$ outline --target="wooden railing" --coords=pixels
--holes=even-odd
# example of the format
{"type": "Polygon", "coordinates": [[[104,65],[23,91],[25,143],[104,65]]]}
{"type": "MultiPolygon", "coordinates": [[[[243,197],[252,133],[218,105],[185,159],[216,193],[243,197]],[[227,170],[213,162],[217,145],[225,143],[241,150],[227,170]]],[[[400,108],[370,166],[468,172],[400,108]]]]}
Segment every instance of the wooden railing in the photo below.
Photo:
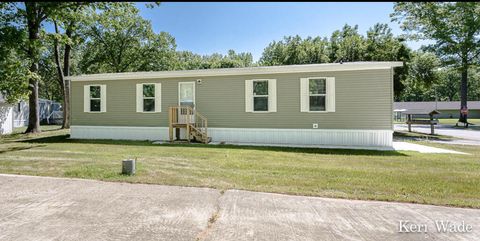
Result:
{"type": "Polygon", "coordinates": [[[185,127],[187,135],[187,140],[190,141],[190,137],[192,133],[197,136],[200,137],[202,142],[208,143],[208,123],[207,118],[202,115],[191,107],[189,106],[175,106],[173,107],[169,107],[169,114],[170,136],[170,141],[173,141],[173,128],[181,128],[185,127]]]}
{"type": "Polygon", "coordinates": [[[208,136],[208,123],[207,118],[203,116],[203,115],[196,111],[195,110],[195,115],[194,119],[195,121],[195,125],[194,127],[200,130],[200,132],[204,134],[206,136],[208,136]]]}

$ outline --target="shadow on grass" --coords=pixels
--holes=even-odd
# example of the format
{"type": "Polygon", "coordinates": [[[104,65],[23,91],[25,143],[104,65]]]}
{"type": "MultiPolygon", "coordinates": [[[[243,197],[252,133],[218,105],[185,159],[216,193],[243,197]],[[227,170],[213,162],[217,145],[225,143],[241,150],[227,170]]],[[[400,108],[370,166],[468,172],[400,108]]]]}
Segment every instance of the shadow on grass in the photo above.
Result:
{"type": "Polygon", "coordinates": [[[413,132],[395,131],[393,135],[395,141],[396,140],[432,140],[447,141],[451,141],[457,139],[455,138],[450,136],[438,135],[439,134],[432,135],[419,132],[413,132]]]}
{"type": "Polygon", "coordinates": [[[406,154],[391,150],[391,151],[366,150],[358,149],[318,148],[296,147],[286,147],[264,146],[233,145],[233,144],[218,145],[194,143],[190,144],[174,143],[154,144],[150,141],[115,140],[95,139],[70,139],[68,134],[25,140],[21,142],[34,143],[63,143],[94,144],[115,145],[138,146],[150,146],[155,147],[159,146],[164,147],[176,147],[199,148],[230,149],[238,149],[249,150],[266,151],[289,152],[297,153],[320,154],[345,155],[355,155],[378,156],[407,156],[406,154]]]}
{"type": "Polygon", "coordinates": [[[233,149],[238,149],[253,150],[266,151],[289,152],[299,153],[318,154],[348,155],[356,155],[379,156],[407,156],[406,154],[391,150],[382,151],[378,150],[347,149],[335,148],[328,148],[298,147],[286,147],[266,146],[242,145],[226,144],[222,145],[202,144],[173,144],[168,143],[164,144],[154,144],[159,146],[176,147],[191,147],[193,148],[198,147],[202,148],[233,149]]]}
{"type": "Polygon", "coordinates": [[[0,154],[6,153],[9,152],[25,150],[34,148],[39,147],[43,147],[46,145],[30,145],[32,146],[17,147],[19,146],[15,147],[9,147],[4,149],[0,149],[0,154]]]}

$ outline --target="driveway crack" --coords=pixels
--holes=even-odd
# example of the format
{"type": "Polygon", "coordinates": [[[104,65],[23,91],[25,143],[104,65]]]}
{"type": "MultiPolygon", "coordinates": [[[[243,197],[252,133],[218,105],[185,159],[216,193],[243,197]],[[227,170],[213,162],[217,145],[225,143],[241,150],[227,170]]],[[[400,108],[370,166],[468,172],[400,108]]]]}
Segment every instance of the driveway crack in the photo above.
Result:
{"type": "Polygon", "coordinates": [[[220,200],[224,194],[226,190],[222,190],[221,189],[220,194],[217,199],[216,199],[214,212],[212,213],[208,220],[207,227],[198,234],[197,235],[195,240],[197,241],[201,241],[205,240],[212,229],[213,229],[214,225],[218,220],[220,216],[220,200]]]}

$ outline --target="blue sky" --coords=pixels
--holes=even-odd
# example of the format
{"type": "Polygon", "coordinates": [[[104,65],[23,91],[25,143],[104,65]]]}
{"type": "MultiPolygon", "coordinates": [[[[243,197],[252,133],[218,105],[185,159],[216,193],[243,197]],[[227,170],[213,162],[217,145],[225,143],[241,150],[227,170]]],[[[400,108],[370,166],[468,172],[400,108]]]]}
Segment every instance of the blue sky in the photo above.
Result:
{"type": "MultiPolygon", "coordinates": [[[[388,2],[374,3],[347,3],[343,2],[331,3],[294,3],[282,2],[276,3],[272,2],[256,3],[223,3],[219,2],[203,3],[189,2],[185,3],[179,2],[163,2],[160,6],[153,9],[147,9],[143,3],[137,3],[143,17],[151,21],[155,32],[166,31],[176,38],[177,50],[188,50],[200,54],[210,54],[215,52],[225,54],[230,49],[240,52],[251,52],[255,61],[259,59],[264,48],[273,40],[280,40],[287,35],[298,35],[302,37],[313,36],[330,36],[332,32],[340,28],[345,24],[358,25],[360,33],[365,34],[367,30],[377,22],[388,23],[395,35],[402,34],[398,24],[390,21],[389,14],[393,12],[393,3],[388,2]]],[[[414,50],[421,46],[421,42],[407,42],[414,50]]]]}

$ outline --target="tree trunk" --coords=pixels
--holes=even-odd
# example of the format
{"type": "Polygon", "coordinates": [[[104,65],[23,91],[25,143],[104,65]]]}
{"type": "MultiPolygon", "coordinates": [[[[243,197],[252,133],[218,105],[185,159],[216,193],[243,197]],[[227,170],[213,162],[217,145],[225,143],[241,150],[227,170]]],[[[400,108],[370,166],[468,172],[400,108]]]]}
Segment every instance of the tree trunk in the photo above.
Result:
{"type": "MultiPolygon", "coordinates": [[[[32,62],[30,69],[31,73],[35,75],[38,72],[38,60],[39,56],[38,49],[39,36],[40,20],[38,14],[39,11],[36,5],[38,3],[29,2],[25,2],[27,17],[28,35],[29,33],[28,49],[27,53],[28,57],[32,62]]],[[[28,126],[25,133],[37,133],[41,132],[40,125],[39,113],[38,86],[38,79],[36,76],[32,76],[29,80],[29,89],[30,93],[29,98],[29,115],[28,126]]]]}
{"type": "MultiPolygon", "coordinates": [[[[63,70],[62,67],[60,57],[59,43],[56,38],[54,41],[54,54],[57,71],[59,78],[59,82],[61,89],[62,93],[63,105],[63,120],[62,129],[66,129],[70,128],[69,114],[70,110],[69,106],[70,94],[70,90],[69,85],[65,79],[65,70],[68,75],[69,69],[69,57],[71,48],[69,44],[65,44],[64,63],[63,70]]],[[[54,21],[54,25],[56,34],[59,34],[58,26],[56,21],[54,21]]],[[[67,35],[68,37],[68,30],[67,35]]],[[[71,36],[71,30],[70,33],[71,36]]]]}
{"type": "MultiPolygon", "coordinates": [[[[464,109],[467,109],[467,91],[468,85],[467,87],[468,81],[468,65],[464,64],[462,67],[461,71],[461,83],[460,88],[461,110],[464,109]]],[[[460,115],[459,122],[468,123],[468,117],[467,114],[462,114],[462,113],[460,110],[460,115]]],[[[468,128],[468,124],[466,125],[468,128]]]]}
{"type": "MultiPolygon", "coordinates": [[[[64,128],[66,120],[65,117],[65,102],[66,104],[65,97],[66,99],[65,86],[64,73],[61,65],[58,40],[55,37],[54,44],[54,56],[58,75],[59,79],[58,78],[62,93],[64,114],[63,115],[64,119],[63,120],[62,128],[64,128]]],[[[54,21],[54,26],[56,34],[59,34],[58,26],[56,21],[54,21]]]]}
{"type": "MultiPolygon", "coordinates": [[[[40,126],[39,111],[38,89],[38,80],[32,77],[29,81],[29,91],[31,92],[29,96],[29,115],[28,126],[25,132],[26,133],[37,133],[41,132],[40,126]]],[[[34,63],[29,70],[35,73],[38,69],[38,64],[34,63]]]]}
{"type": "MultiPolygon", "coordinates": [[[[70,81],[64,79],[63,92],[63,120],[64,120],[62,128],[66,128],[64,129],[70,128],[70,81]]],[[[70,76],[70,60],[71,50],[72,48],[70,44],[65,44],[64,53],[64,63],[63,68],[64,66],[63,72],[64,76],[70,76]]],[[[66,36],[70,39],[72,38],[73,30],[73,28],[75,23],[73,20],[67,27],[66,32],[66,36]]]]}
{"type": "MultiPolygon", "coordinates": [[[[63,123],[62,127],[63,129],[67,129],[70,128],[70,81],[68,80],[62,80],[64,81],[64,85],[62,86],[63,98],[63,123]]],[[[64,75],[67,76],[69,75],[64,75]]]]}

